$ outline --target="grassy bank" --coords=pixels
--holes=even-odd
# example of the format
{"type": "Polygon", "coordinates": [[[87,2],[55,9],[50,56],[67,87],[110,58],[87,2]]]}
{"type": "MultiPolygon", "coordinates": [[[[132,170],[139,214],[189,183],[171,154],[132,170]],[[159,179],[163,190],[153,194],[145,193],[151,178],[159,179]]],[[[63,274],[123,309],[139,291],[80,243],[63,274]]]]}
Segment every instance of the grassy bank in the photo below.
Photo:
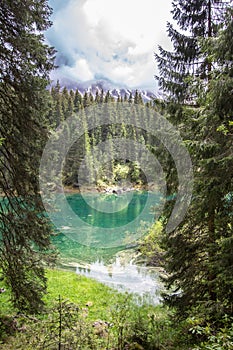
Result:
{"type": "Polygon", "coordinates": [[[41,350],[45,349],[52,350],[74,350],[78,349],[87,350],[185,350],[231,349],[231,341],[232,329],[221,330],[219,334],[212,335],[210,329],[208,334],[204,334],[209,330],[200,326],[196,319],[190,318],[189,322],[172,323],[172,311],[161,305],[157,306],[145,304],[137,305],[130,294],[118,292],[105,285],[94,280],[65,270],[51,269],[46,271],[47,279],[47,293],[44,298],[45,308],[40,315],[23,315],[14,310],[9,300],[10,294],[8,290],[0,294],[1,309],[0,314],[0,350],[41,350]],[[201,346],[194,345],[201,340],[203,341],[201,346]]]}
{"type": "MultiPolygon", "coordinates": [[[[88,303],[90,311],[89,315],[92,319],[103,317],[107,314],[107,310],[112,303],[117,300],[123,298],[123,294],[119,293],[113,289],[95,280],[66,270],[58,269],[46,269],[47,285],[47,294],[44,296],[45,308],[51,308],[60,297],[63,300],[68,300],[72,303],[79,305],[81,307],[85,307],[88,303]]],[[[7,287],[1,284],[1,287],[5,289],[4,293],[0,294],[0,312],[3,316],[4,314],[13,315],[15,311],[10,301],[10,293],[7,287]]]]}
{"type": "MultiPolygon", "coordinates": [[[[0,350],[7,350],[56,350],[60,349],[65,350],[144,350],[187,350],[232,349],[232,342],[233,328],[220,329],[217,333],[213,333],[211,329],[201,324],[197,317],[193,317],[180,323],[172,323],[172,311],[161,305],[157,306],[145,304],[137,305],[129,294],[118,292],[92,279],[64,270],[53,269],[46,271],[48,289],[44,298],[45,308],[41,314],[28,316],[17,313],[13,308],[9,300],[10,294],[8,290],[0,294],[0,350]]],[[[1,282],[0,288],[4,287],[1,282]]]]}
{"type": "Polygon", "coordinates": [[[103,284],[98,282],[93,279],[82,276],[72,272],[61,270],[57,270],[47,270],[46,275],[48,280],[47,283],[47,288],[48,292],[44,299],[47,307],[51,307],[53,304],[60,296],[62,300],[68,300],[73,303],[77,304],[81,307],[86,307],[88,304],[89,311],[88,316],[92,319],[102,318],[106,317],[109,311],[109,307],[118,299],[122,298],[123,295],[103,284]]]}
{"type": "Polygon", "coordinates": [[[84,277],[72,272],[54,269],[46,271],[48,282],[48,292],[44,298],[45,310],[41,315],[26,316],[15,313],[10,303],[8,291],[2,293],[1,298],[1,339],[0,349],[9,350],[22,349],[26,350],[37,349],[58,349],[59,341],[62,345],[61,349],[160,349],[164,349],[164,344],[171,345],[173,333],[168,316],[168,311],[160,306],[145,305],[137,306],[129,294],[120,293],[92,279],[84,277]]]}
{"type": "MultiPolygon", "coordinates": [[[[46,271],[48,289],[44,298],[45,308],[40,315],[23,315],[14,310],[9,300],[10,294],[8,290],[0,294],[0,350],[41,350],[45,349],[52,350],[90,350],[187,350],[232,349],[232,329],[222,329],[217,333],[211,333],[211,329],[200,325],[197,318],[193,317],[188,321],[177,323],[172,323],[172,311],[161,305],[157,306],[145,304],[137,305],[129,294],[120,293],[92,279],[78,275],[74,272],[53,269],[46,271]]],[[[4,287],[2,282],[0,288],[4,287]]]]}

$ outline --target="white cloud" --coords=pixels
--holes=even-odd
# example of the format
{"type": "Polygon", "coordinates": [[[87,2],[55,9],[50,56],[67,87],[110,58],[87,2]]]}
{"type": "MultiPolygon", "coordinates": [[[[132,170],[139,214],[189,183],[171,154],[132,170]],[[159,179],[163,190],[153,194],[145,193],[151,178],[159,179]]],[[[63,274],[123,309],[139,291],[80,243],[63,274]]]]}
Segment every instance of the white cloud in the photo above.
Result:
{"type": "Polygon", "coordinates": [[[105,77],[117,83],[128,85],[131,87],[140,86],[155,86],[155,82],[153,77],[156,72],[156,64],[154,60],[153,53],[156,51],[158,43],[167,46],[168,40],[166,36],[166,22],[170,18],[171,0],[165,0],[162,2],[154,0],[146,0],[142,1],[132,0],[70,0],[64,8],[64,3],[61,10],[55,9],[53,17],[53,27],[48,31],[47,36],[50,42],[58,51],[58,63],[61,67],[53,74],[59,77],[85,81],[100,76],[105,77]]]}
{"type": "Polygon", "coordinates": [[[90,69],[88,63],[86,59],[82,58],[78,59],[77,60],[74,66],[70,67],[66,67],[66,69],[64,65],[61,69],[64,69],[63,75],[67,74],[66,75],[67,78],[71,78],[71,80],[74,76],[78,76],[80,80],[85,81],[90,80],[94,78],[93,74],[90,69]]]}

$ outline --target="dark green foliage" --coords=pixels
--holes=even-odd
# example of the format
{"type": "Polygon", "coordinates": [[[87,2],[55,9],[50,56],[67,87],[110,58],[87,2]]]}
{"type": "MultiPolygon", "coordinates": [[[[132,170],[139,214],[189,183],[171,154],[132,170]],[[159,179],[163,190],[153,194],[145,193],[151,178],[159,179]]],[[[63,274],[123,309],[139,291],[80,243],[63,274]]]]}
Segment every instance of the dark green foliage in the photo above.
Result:
{"type": "Polygon", "coordinates": [[[224,6],[226,2],[215,0],[204,0],[192,1],[174,0],[172,9],[173,18],[177,23],[182,32],[177,31],[171,23],[167,23],[167,29],[168,35],[171,39],[174,51],[167,51],[159,47],[160,54],[155,55],[160,73],[156,78],[160,86],[170,99],[179,102],[192,103],[197,104],[196,100],[197,92],[191,82],[195,77],[199,77],[204,81],[208,80],[212,66],[210,56],[201,50],[199,38],[206,38],[216,36],[218,23],[221,21],[221,10],[224,6]]]}
{"type": "Polygon", "coordinates": [[[159,267],[163,265],[163,260],[164,253],[165,253],[161,247],[162,233],[162,226],[161,222],[158,221],[151,227],[147,235],[141,239],[138,250],[141,254],[139,258],[139,260],[145,261],[148,266],[155,266],[159,267]]]}
{"type": "Polygon", "coordinates": [[[67,300],[59,299],[55,301],[51,307],[47,309],[47,313],[38,317],[25,317],[25,315],[17,315],[13,317],[3,318],[0,321],[0,336],[1,330],[5,332],[1,349],[13,350],[16,349],[48,349],[52,350],[63,349],[82,349],[87,350],[91,349],[142,350],[161,350],[165,349],[178,350],[180,344],[184,350],[188,347],[181,343],[176,344],[172,341],[176,334],[171,327],[171,323],[168,319],[166,310],[144,304],[145,305],[139,306],[134,303],[130,295],[117,295],[112,304],[107,305],[107,318],[101,319],[90,319],[89,313],[92,306],[82,307],[67,300]],[[10,335],[14,337],[9,338],[10,335]]]}
{"type": "MultiPolygon", "coordinates": [[[[161,79],[160,84],[169,94],[166,111],[171,121],[179,129],[191,155],[194,169],[194,182],[193,199],[185,219],[178,228],[164,237],[164,246],[166,250],[166,268],[169,276],[166,280],[169,292],[165,297],[166,302],[176,308],[178,317],[185,318],[196,313],[203,319],[203,326],[208,322],[215,328],[219,327],[225,314],[232,315],[233,285],[233,241],[232,237],[233,217],[233,205],[232,196],[233,190],[232,121],[233,110],[232,85],[233,78],[232,69],[232,51],[230,40],[232,33],[232,10],[227,10],[227,2],[219,1],[174,1],[173,14],[181,29],[191,31],[191,38],[198,49],[193,53],[186,50],[190,47],[187,37],[182,34],[176,33],[170,28],[169,34],[174,44],[174,54],[162,52],[162,58],[157,56],[160,67],[161,79]],[[189,64],[194,58],[197,62],[204,60],[199,67],[191,72],[189,64]],[[192,90],[192,101],[190,102],[188,94],[192,90]],[[161,67],[163,59],[165,68],[161,67]]],[[[175,167],[170,167],[169,187],[171,191],[176,192],[176,188],[173,183],[175,176],[171,176],[175,167]]],[[[166,207],[165,216],[169,217],[173,204],[172,200],[166,207]]]]}
{"type": "MultiPolygon", "coordinates": [[[[123,103],[123,99],[118,96],[117,101],[112,97],[109,91],[96,92],[94,96],[86,90],[82,96],[78,89],[69,91],[65,88],[61,89],[59,82],[50,89],[50,109],[48,115],[51,127],[54,128],[60,123],[73,115],[77,115],[83,127],[84,133],[72,146],[68,152],[63,170],[63,183],[68,186],[77,185],[78,180],[79,167],[85,156],[89,154],[90,156],[88,161],[90,173],[94,175],[95,167],[99,169],[95,185],[106,184],[116,184],[120,182],[120,178],[117,174],[117,169],[123,168],[129,160],[114,160],[114,138],[120,137],[132,139],[148,146],[149,147],[151,141],[145,131],[137,129],[131,125],[124,125],[124,121],[121,116],[117,112],[118,104],[123,103]],[[92,130],[88,130],[86,114],[86,108],[97,105],[96,104],[104,106],[106,103],[106,109],[109,114],[109,125],[98,126],[92,130]],[[109,140],[110,146],[106,152],[99,153],[94,159],[91,155],[91,148],[101,143],[109,140]],[[107,159],[107,154],[113,156],[112,161],[108,162],[103,160],[107,159]],[[110,114],[109,105],[111,105],[112,111],[110,114]],[[97,167],[100,161],[101,161],[101,167],[97,167]]],[[[145,184],[146,180],[144,175],[139,166],[137,161],[131,163],[127,180],[135,184],[145,184]]],[[[139,117],[134,106],[139,104],[143,106],[144,104],[141,94],[136,89],[134,97],[131,92],[128,99],[125,95],[124,103],[128,103],[132,104],[132,112],[136,121],[139,117]]],[[[149,113],[147,108],[155,108],[150,105],[145,108],[145,113],[149,113]]],[[[86,179],[81,179],[83,183],[86,179]]],[[[141,107],[140,113],[143,112],[141,107]]]]}
{"type": "Polygon", "coordinates": [[[14,305],[21,310],[32,312],[38,312],[43,304],[41,298],[45,291],[46,283],[43,269],[41,253],[49,248],[49,228],[46,220],[41,214],[43,209],[39,196],[38,176],[40,157],[42,150],[47,138],[45,114],[48,97],[45,89],[48,82],[48,74],[53,66],[53,50],[44,44],[41,32],[47,29],[50,25],[49,18],[51,11],[46,1],[9,1],[5,0],[1,2],[0,15],[0,34],[1,38],[0,47],[0,136],[4,139],[0,151],[0,190],[3,197],[0,204],[1,234],[0,257],[0,266],[7,285],[11,289],[14,305]]]}

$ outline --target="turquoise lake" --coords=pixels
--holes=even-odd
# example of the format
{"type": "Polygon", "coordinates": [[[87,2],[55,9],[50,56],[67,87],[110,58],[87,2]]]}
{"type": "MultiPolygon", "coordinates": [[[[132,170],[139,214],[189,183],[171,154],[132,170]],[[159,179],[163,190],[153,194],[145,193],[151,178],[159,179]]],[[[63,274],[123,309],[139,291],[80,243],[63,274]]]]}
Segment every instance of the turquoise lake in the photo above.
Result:
{"type": "Polygon", "coordinates": [[[135,249],[138,241],[147,231],[156,219],[159,214],[160,205],[163,199],[158,193],[143,191],[132,191],[121,195],[109,194],[90,193],[84,194],[73,194],[57,195],[55,207],[53,206],[49,214],[56,226],[57,235],[53,238],[53,242],[60,252],[60,256],[59,265],[64,268],[74,270],[78,273],[98,280],[119,290],[131,292],[137,291],[138,295],[143,296],[150,296],[155,303],[159,301],[159,291],[161,287],[158,270],[156,269],[139,266],[134,263],[135,249]]]}

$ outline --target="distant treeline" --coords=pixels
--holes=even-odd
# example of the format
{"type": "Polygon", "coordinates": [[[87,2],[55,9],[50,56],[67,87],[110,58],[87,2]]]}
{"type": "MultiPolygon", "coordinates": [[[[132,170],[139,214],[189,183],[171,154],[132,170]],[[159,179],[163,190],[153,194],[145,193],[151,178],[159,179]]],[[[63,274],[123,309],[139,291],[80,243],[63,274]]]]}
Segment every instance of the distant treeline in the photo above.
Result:
{"type": "Polygon", "coordinates": [[[120,104],[129,104],[142,106],[139,114],[138,109],[132,109],[133,117],[140,122],[140,118],[143,118],[142,113],[148,113],[148,109],[157,110],[159,101],[150,101],[144,102],[141,93],[136,90],[134,94],[131,91],[128,95],[120,96],[114,98],[109,91],[96,91],[95,95],[89,92],[80,93],[79,89],[73,90],[69,90],[65,87],[62,89],[58,81],[57,84],[51,88],[49,102],[50,106],[48,116],[49,125],[54,129],[61,123],[73,115],[77,116],[83,128],[83,134],[72,146],[68,152],[63,170],[63,184],[69,186],[77,186],[79,182],[85,183],[91,182],[96,185],[115,184],[128,182],[141,185],[147,183],[147,179],[139,163],[148,162],[146,151],[143,159],[142,151],[134,149],[132,158],[132,154],[126,160],[126,157],[115,159],[116,151],[114,138],[119,138],[131,140],[142,145],[154,153],[159,143],[146,131],[131,125],[125,125],[123,116],[118,115],[119,120],[116,120],[114,110],[120,104]],[[109,124],[101,125],[89,131],[86,113],[89,107],[110,103],[113,110],[112,114],[108,112],[109,124]],[[84,158],[88,161],[89,177],[85,179],[79,170],[84,158]],[[93,148],[101,144],[98,151],[92,152],[93,148]]]}

